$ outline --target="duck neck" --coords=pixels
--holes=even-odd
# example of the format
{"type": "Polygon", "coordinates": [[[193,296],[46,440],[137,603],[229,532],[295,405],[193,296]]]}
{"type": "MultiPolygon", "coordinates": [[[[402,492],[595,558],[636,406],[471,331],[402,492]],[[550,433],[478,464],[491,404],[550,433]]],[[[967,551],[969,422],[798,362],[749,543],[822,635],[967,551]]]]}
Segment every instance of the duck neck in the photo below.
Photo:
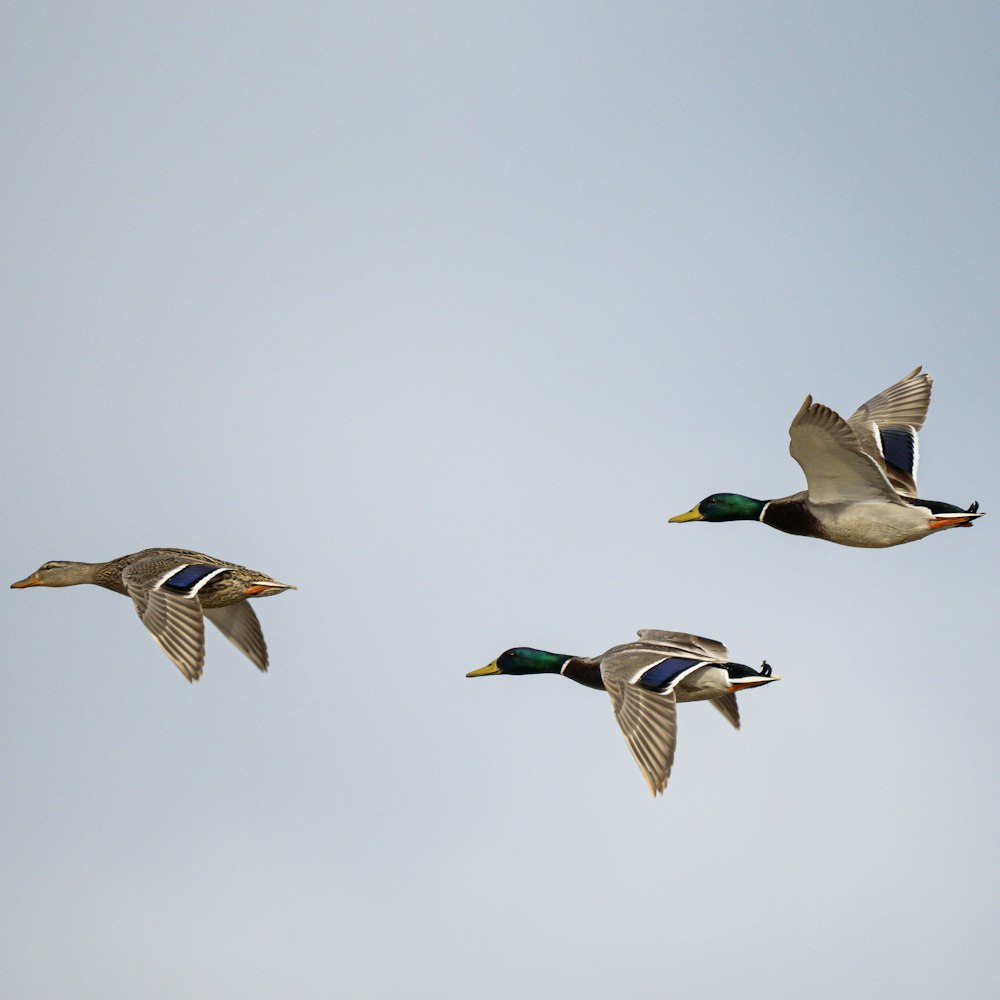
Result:
{"type": "Polygon", "coordinates": [[[101,571],[106,564],[100,563],[91,563],[72,561],[53,565],[45,574],[44,585],[52,587],[61,587],[85,584],[100,584],[101,571]]]}
{"type": "Polygon", "coordinates": [[[571,656],[565,660],[560,670],[562,675],[583,685],[600,690],[606,690],[602,679],[600,669],[600,663],[599,659],[571,656]]]}
{"type": "Polygon", "coordinates": [[[766,502],[759,519],[769,526],[790,534],[823,538],[827,536],[825,530],[810,508],[805,494],[798,494],[776,499],[766,502]]]}
{"type": "Polygon", "coordinates": [[[130,560],[126,557],[122,558],[100,563],[76,563],[78,578],[72,582],[94,584],[121,594],[128,594],[122,579],[122,571],[130,560]]]}

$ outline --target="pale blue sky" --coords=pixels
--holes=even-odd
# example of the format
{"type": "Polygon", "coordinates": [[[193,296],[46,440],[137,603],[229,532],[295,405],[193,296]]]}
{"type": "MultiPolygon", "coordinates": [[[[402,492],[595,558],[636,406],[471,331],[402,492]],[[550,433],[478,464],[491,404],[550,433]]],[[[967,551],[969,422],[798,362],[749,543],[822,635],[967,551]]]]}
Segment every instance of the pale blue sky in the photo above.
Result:
{"type": "Polygon", "coordinates": [[[998,11],[988,5],[612,4],[100,4],[88,9],[36,2],[0,12],[0,79],[3,85],[3,396],[7,583],[53,558],[101,560],[155,544],[193,547],[264,570],[301,590],[257,603],[273,666],[263,677],[212,631],[203,682],[190,688],[149,638],[126,600],[96,589],[2,591],[6,648],[0,994],[29,1000],[524,997],[988,998],[999,979],[995,674],[998,319],[998,11]],[[666,519],[721,488],[767,498],[799,490],[802,474],[787,452],[787,426],[807,392],[844,414],[921,363],[936,379],[921,449],[920,494],[991,511],[974,527],[889,551],[849,550],[748,525],[667,525],[666,519]],[[742,698],[744,729],[736,734],[706,705],[682,705],[676,767],[665,798],[651,799],[601,694],[554,678],[463,678],[513,644],[593,655],[644,627],[689,630],[722,640],[742,663],[772,662],[783,682],[742,698]]]}

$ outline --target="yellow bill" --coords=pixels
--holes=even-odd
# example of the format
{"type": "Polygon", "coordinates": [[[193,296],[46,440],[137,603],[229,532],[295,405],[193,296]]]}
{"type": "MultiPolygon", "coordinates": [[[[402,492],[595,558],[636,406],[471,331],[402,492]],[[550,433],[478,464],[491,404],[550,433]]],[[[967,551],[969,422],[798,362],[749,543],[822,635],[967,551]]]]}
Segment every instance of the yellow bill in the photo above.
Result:
{"type": "Polygon", "coordinates": [[[473,677],[500,674],[501,672],[495,660],[488,665],[473,671],[467,673],[466,677],[473,677]]]}
{"type": "Polygon", "coordinates": [[[681,523],[691,521],[703,520],[704,518],[700,512],[699,505],[697,505],[689,511],[669,518],[668,523],[681,523]]]}

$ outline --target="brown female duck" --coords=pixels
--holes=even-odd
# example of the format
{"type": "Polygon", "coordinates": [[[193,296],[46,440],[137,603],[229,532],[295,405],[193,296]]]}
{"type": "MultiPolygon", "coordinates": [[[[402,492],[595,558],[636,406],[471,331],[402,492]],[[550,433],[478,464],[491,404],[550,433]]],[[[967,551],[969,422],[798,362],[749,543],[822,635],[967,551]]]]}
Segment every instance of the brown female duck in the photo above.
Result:
{"type": "Polygon", "coordinates": [[[268,666],[267,650],[258,619],[246,599],[275,594],[295,587],[275,581],[265,574],[191,550],[154,547],[101,563],[49,561],[29,576],[11,585],[16,590],[35,586],[62,587],[91,583],[131,597],[141,619],[163,650],[189,681],[199,680],[204,667],[204,636],[203,617],[207,617],[223,634],[263,672],[268,666]]]}

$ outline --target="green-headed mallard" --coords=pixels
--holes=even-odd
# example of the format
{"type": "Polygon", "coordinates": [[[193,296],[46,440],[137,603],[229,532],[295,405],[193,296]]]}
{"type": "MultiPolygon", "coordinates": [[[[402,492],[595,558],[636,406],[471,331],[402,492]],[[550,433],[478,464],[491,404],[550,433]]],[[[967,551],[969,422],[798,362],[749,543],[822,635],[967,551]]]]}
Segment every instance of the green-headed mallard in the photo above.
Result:
{"type": "Polygon", "coordinates": [[[689,634],[651,629],[639,630],[639,640],[614,647],[599,656],[590,658],[548,652],[527,647],[508,649],[490,664],[466,675],[472,677],[500,674],[559,674],[589,687],[607,691],[627,743],[653,795],[665,790],[674,759],[676,732],[676,702],[709,700],[737,730],[741,726],[735,692],[779,680],[765,661],[759,670],[729,661],[727,649],[719,642],[689,634]]]}
{"type": "Polygon", "coordinates": [[[61,587],[92,583],[131,597],[141,619],[163,650],[189,681],[199,680],[204,666],[204,615],[263,672],[269,666],[266,646],[257,617],[246,599],[274,594],[294,587],[276,581],[262,573],[197,552],[169,547],[144,550],[102,563],[49,561],[28,577],[11,585],[15,589],[38,586],[61,587]]]}
{"type": "Polygon", "coordinates": [[[917,432],[922,428],[930,399],[932,378],[917,368],[891,387],[861,405],[846,421],[831,409],[807,397],[790,425],[790,452],[805,474],[808,490],[789,496],[765,501],[730,493],[717,493],[705,498],[689,512],[670,518],[670,522],[756,520],[788,533],[815,537],[854,547],[887,547],[917,540],[941,529],[970,526],[978,514],[978,502],[965,509],[943,502],[916,498],[918,450],[917,432]]]}

